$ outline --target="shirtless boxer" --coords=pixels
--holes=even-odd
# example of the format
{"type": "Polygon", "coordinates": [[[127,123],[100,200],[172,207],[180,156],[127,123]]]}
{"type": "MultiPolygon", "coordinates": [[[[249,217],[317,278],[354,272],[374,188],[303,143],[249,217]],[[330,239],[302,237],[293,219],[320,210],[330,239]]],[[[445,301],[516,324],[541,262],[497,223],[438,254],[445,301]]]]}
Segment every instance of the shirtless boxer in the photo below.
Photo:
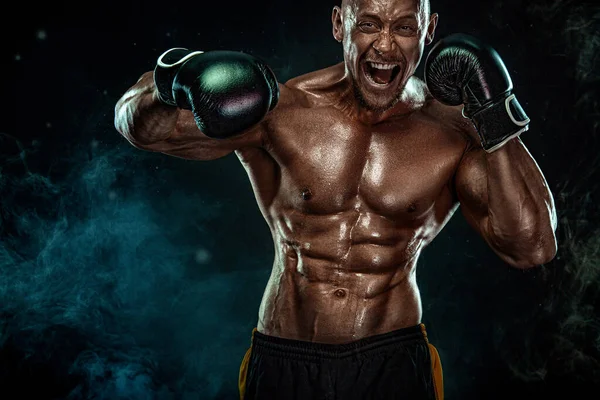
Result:
{"type": "Polygon", "coordinates": [[[196,52],[176,48],[162,54],[154,71],[146,73],[116,104],[115,126],[135,147],[193,160],[212,160],[235,152],[249,175],[259,207],[272,233],[276,256],[259,311],[258,325],[240,371],[240,391],[242,399],[442,399],[441,363],[421,324],[422,306],[415,276],[416,262],[423,248],[430,243],[458,208],[503,261],[517,268],[528,268],[551,261],[556,252],[554,203],[544,177],[519,137],[528,127],[529,120],[513,95],[509,76],[497,53],[471,37],[454,35],[437,43],[430,52],[425,66],[427,84],[412,75],[422,58],[424,47],[432,42],[439,15],[430,14],[428,0],[344,0],[332,13],[333,37],[342,44],[345,62],[278,84],[268,66],[252,56],[233,52],[196,52]]]}

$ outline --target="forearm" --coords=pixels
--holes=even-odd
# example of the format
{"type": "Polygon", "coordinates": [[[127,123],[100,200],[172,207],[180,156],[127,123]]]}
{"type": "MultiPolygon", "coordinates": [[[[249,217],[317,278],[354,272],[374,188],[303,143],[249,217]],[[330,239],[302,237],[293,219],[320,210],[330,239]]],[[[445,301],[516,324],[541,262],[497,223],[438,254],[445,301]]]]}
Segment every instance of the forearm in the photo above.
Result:
{"type": "Polygon", "coordinates": [[[556,227],[556,216],[553,197],[543,175],[535,161],[519,138],[509,141],[499,149],[491,153],[486,153],[488,210],[487,227],[488,241],[504,260],[514,265],[523,267],[539,265],[550,261],[556,255],[556,240],[554,235],[556,227]]]}
{"type": "Polygon", "coordinates": [[[146,145],[162,141],[170,137],[175,129],[180,112],[178,108],[162,103],[158,98],[154,83],[152,72],[146,72],[139,81],[126,92],[117,103],[115,109],[115,128],[134,145],[146,145]]]}

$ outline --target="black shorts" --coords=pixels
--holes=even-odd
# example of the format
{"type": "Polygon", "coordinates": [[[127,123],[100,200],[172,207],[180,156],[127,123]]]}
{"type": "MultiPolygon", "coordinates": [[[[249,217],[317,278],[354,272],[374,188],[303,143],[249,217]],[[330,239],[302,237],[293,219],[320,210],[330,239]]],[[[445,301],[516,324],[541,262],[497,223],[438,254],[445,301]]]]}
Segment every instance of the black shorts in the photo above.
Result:
{"type": "Polygon", "coordinates": [[[437,351],[428,341],[423,324],[369,337],[345,344],[324,344],[293,340],[264,335],[254,330],[252,344],[245,356],[240,369],[239,389],[241,400],[386,400],[390,399],[415,400],[443,400],[442,370],[437,351]]]}

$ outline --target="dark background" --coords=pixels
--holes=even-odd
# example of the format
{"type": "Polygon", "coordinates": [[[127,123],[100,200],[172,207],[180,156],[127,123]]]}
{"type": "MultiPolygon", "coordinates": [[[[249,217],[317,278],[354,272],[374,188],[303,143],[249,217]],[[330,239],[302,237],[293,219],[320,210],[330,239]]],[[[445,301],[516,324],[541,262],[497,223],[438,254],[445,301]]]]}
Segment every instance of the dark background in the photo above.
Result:
{"type": "MultiPolygon", "coordinates": [[[[266,58],[281,81],[343,60],[340,48],[331,36],[330,15],[335,1],[256,1],[140,2],[112,1],[37,5],[20,1],[2,14],[0,166],[0,399],[236,399],[238,366],[248,345],[273,256],[271,237],[255,203],[247,177],[234,155],[210,162],[193,162],[134,149],[113,128],[113,107],[120,96],[143,72],[152,69],[159,54],[171,47],[240,50],[266,58]]],[[[432,10],[441,14],[436,38],[459,31],[475,35],[491,43],[504,58],[521,103],[533,121],[523,140],[540,165],[555,196],[559,217],[559,254],[552,263],[529,271],[514,270],[501,262],[469,228],[459,211],[421,258],[419,277],[426,325],[443,361],[447,399],[525,399],[574,398],[585,390],[600,390],[600,240],[599,91],[600,9],[590,1],[463,1],[433,0],[432,10]]]]}

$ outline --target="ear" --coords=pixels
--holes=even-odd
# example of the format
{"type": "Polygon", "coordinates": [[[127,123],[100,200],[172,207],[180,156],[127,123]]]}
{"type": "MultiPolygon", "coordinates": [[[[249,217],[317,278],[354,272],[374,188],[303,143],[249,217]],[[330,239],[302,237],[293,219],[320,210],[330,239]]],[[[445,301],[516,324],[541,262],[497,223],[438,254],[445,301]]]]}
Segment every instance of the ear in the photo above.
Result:
{"type": "Polygon", "coordinates": [[[430,17],[429,25],[428,26],[425,41],[425,45],[428,45],[432,43],[435,35],[435,30],[437,26],[438,19],[438,15],[437,13],[433,13],[430,17]]]}
{"type": "Polygon", "coordinates": [[[342,11],[339,6],[335,6],[333,9],[332,14],[333,36],[340,43],[343,39],[343,30],[342,11]]]}

